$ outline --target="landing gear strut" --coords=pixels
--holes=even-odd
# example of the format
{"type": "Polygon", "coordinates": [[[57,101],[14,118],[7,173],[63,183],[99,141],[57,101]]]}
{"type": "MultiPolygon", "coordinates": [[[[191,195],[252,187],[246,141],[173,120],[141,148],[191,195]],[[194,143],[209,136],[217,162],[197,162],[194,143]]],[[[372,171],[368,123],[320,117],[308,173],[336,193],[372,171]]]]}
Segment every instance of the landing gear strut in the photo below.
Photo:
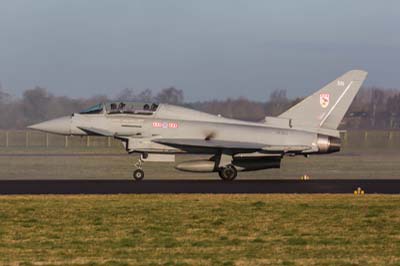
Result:
{"type": "Polygon", "coordinates": [[[143,179],[144,178],[143,163],[143,158],[142,160],[143,155],[141,155],[138,160],[135,164],[136,169],[137,168],[133,173],[133,178],[137,181],[139,181],[143,179]]]}
{"type": "Polygon", "coordinates": [[[226,181],[230,181],[234,180],[237,176],[237,172],[236,168],[232,165],[231,164],[224,167],[220,168],[219,173],[219,175],[221,179],[226,181]]]}

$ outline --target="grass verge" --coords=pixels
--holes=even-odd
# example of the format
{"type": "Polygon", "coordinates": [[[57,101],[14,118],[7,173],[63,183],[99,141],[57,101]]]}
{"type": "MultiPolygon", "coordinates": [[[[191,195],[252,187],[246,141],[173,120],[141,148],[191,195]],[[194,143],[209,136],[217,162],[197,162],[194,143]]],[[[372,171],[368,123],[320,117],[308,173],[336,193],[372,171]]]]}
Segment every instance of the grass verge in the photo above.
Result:
{"type": "Polygon", "coordinates": [[[115,195],[111,196],[0,196],[0,265],[188,265],[400,265],[400,196],[367,195],[363,196],[343,195],[115,195]]]}

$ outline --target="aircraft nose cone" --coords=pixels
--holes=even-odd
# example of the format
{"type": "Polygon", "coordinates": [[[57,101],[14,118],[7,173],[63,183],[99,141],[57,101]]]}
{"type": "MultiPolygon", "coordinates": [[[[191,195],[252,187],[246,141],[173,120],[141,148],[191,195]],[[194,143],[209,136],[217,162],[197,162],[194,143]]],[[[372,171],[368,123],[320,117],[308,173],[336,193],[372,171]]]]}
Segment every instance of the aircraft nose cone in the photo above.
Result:
{"type": "Polygon", "coordinates": [[[29,129],[37,130],[46,132],[51,133],[66,135],[72,134],[71,133],[71,117],[67,116],[65,117],[58,118],[56,119],[50,120],[40,123],[28,126],[29,129]]]}

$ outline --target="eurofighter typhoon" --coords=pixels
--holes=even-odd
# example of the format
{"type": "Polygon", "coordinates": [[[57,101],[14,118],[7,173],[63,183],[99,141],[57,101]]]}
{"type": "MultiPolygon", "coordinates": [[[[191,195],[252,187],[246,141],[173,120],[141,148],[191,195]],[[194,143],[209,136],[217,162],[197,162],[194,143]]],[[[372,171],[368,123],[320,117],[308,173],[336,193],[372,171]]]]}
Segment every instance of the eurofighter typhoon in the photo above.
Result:
{"type": "Polygon", "coordinates": [[[175,166],[179,170],[193,172],[217,172],[222,180],[232,180],[236,178],[239,171],[250,171],[280,167],[281,161],[285,156],[320,154],[326,154],[340,151],[340,134],[337,129],[340,123],[367,75],[367,71],[353,70],[346,73],[277,117],[267,117],[261,122],[248,122],[227,118],[168,104],[121,102],[101,103],[78,113],[52,120],[29,126],[28,128],[56,134],[81,136],[90,135],[112,137],[121,141],[126,151],[130,154],[135,153],[140,155],[133,174],[134,179],[139,180],[144,179],[143,162],[150,161],[175,161],[175,154],[202,154],[211,156],[206,160],[185,161],[175,166]]]}

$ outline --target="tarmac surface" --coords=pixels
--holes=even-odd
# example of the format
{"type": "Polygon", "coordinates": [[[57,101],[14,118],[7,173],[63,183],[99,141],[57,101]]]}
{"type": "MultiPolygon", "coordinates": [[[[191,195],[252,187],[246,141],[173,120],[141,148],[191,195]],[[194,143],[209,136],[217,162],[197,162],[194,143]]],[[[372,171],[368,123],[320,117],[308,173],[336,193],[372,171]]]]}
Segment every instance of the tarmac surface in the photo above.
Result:
{"type": "Polygon", "coordinates": [[[217,194],[256,194],[279,193],[295,193],[299,194],[310,193],[354,193],[355,190],[362,191],[367,194],[375,193],[384,194],[400,194],[400,179],[360,180],[332,180],[238,180],[230,182],[215,180],[144,180],[139,182],[132,180],[0,180],[0,194],[4,195],[21,194],[160,194],[204,193],[217,194]]]}

